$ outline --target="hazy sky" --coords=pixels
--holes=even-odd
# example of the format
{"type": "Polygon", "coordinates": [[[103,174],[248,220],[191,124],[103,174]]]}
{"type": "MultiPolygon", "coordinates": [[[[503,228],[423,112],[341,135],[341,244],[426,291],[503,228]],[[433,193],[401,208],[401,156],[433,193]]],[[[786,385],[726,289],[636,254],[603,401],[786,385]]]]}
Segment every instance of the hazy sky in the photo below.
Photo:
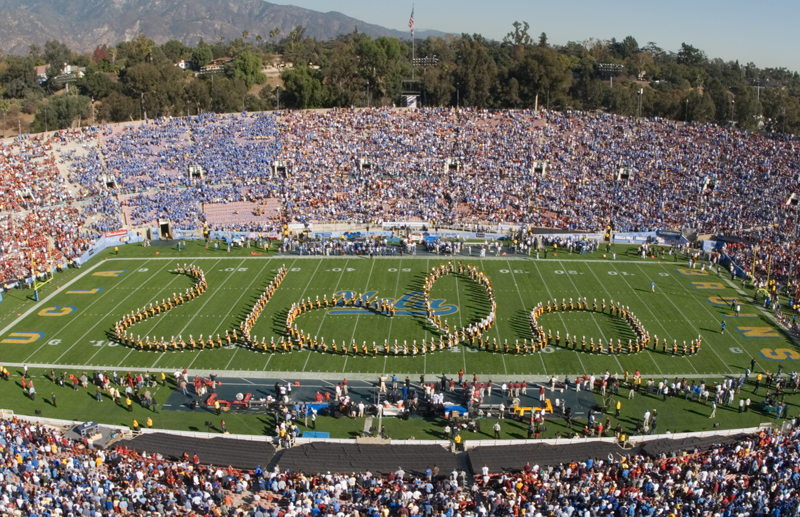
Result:
{"type": "MultiPolygon", "coordinates": [[[[530,35],[536,39],[541,32],[546,32],[550,43],[563,44],[571,40],[623,38],[631,34],[642,47],[651,40],[666,50],[677,51],[681,43],[685,42],[703,50],[711,58],[717,57],[742,63],[753,62],[760,67],[781,67],[800,71],[800,2],[788,0],[768,0],[756,1],[680,0],[655,2],[624,0],[579,0],[546,2],[518,0],[430,0],[426,2],[415,2],[416,29],[433,29],[456,33],[479,33],[489,38],[499,40],[511,30],[511,24],[516,20],[530,23],[530,35]]],[[[269,0],[273,3],[288,4],[320,11],[337,11],[366,22],[400,30],[406,30],[413,2],[377,0],[269,0]]]]}

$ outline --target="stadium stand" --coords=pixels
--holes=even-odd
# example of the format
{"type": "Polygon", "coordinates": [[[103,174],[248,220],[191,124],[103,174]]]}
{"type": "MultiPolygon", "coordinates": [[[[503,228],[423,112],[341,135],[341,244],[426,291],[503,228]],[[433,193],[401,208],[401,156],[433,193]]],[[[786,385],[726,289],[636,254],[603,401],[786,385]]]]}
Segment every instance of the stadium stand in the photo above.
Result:
{"type": "Polygon", "coordinates": [[[470,473],[451,463],[439,465],[444,452],[425,458],[426,446],[406,446],[420,471],[405,470],[400,447],[352,449],[336,444],[321,444],[297,449],[296,458],[321,456],[327,459],[316,464],[303,460],[307,471],[294,470],[288,449],[284,455],[292,467],[274,463],[265,471],[260,464],[249,470],[210,465],[208,458],[180,451],[180,442],[150,438],[154,451],[136,451],[121,442],[110,450],[91,449],[65,438],[61,430],[16,419],[0,419],[0,456],[5,466],[0,484],[0,511],[5,515],[50,515],[107,517],[121,515],[263,516],[306,517],[325,515],[367,515],[484,517],[509,515],[552,516],[591,515],[632,516],[647,515],[793,515],[800,511],[800,501],[796,496],[800,479],[797,464],[800,429],[784,433],[769,429],[735,440],[706,441],[705,447],[681,451],[680,446],[701,444],[678,443],[654,456],[623,451],[603,458],[596,451],[558,464],[540,465],[517,446],[500,447],[495,450],[516,452],[523,467],[483,465],[470,473]],[[399,460],[387,474],[374,467],[386,461],[399,460]],[[180,456],[171,460],[157,449],[162,446],[180,456]],[[328,465],[342,466],[341,470],[325,471],[328,465]],[[373,451],[382,456],[371,459],[373,451]]]}

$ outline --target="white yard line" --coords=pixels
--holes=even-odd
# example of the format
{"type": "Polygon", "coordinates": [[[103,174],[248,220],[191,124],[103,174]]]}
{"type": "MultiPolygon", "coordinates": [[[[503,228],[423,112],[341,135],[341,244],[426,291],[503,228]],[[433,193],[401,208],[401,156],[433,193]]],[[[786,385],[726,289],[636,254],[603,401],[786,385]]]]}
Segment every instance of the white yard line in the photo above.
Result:
{"type": "MultiPolygon", "coordinates": [[[[494,326],[498,341],[498,347],[502,346],[501,339],[499,332],[499,325],[498,318],[499,318],[498,314],[495,314],[495,324],[494,326]]],[[[504,358],[505,354],[501,348],[500,354],[503,365],[504,371],[504,375],[508,375],[507,366],[504,358]]],[[[484,262],[481,258],[481,269],[485,272],[484,262]]]]}
{"type": "MultiPolygon", "coordinates": [[[[219,290],[219,288],[210,293],[207,291],[203,294],[208,295],[204,302],[202,306],[198,309],[189,321],[182,329],[179,333],[180,335],[187,328],[196,317],[200,313],[210,300],[219,290]]],[[[134,351],[133,347],[117,366],[118,369],[130,355],[134,351]]],[[[211,269],[215,268],[219,263],[223,259],[217,259],[217,262],[213,265],[211,269]]],[[[148,333],[154,330],[158,323],[155,324],[149,331],[148,333]]],[[[229,278],[235,272],[236,268],[235,268],[228,277],[229,278]]],[[[159,292],[163,291],[166,287],[160,291],[159,292]]]]}
{"type": "MultiPolygon", "coordinates": [[[[453,275],[455,282],[456,286],[457,298],[457,302],[459,310],[458,312],[459,318],[459,328],[463,327],[462,307],[460,299],[460,292],[458,284],[459,282],[459,277],[453,275]]],[[[466,373],[467,369],[466,356],[466,346],[462,344],[461,347],[462,351],[463,365],[463,369],[466,373]]]]}
{"type": "MultiPolygon", "coordinates": [[[[346,270],[349,262],[349,257],[345,263],[341,270],[340,276],[338,280],[334,289],[334,294],[338,292],[341,281],[346,270]]],[[[324,324],[326,318],[328,314],[327,309],[324,313],[316,334],[315,333],[315,337],[319,335],[324,324]]],[[[304,364],[302,371],[304,372],[307,366],[307,364],[311,356],[310,350],[309,353],[304,364]]]]}
{"type": "MultiPolygon", "coordinates": [[[[79,343],[80,343],[83,338],[98,326],[102,321],[102,319],[98,319],[98,321],[90,328],[74,343],[55,360],[55,362],[59,362],[67,353],[79,343]]],[[[131,293],[113,307],[107,314],[108,315],[112,314],[121,304],[134,294],[140,292],[137,290],[132,290],[131,293]]],[[[157,273],[160,273],[165,268],[161,268],[157,273]]],[[[96,352],[92,357],[98,353],[96,352]]],[[[155,276],[155,274],[150,277],[155,276]]]]}
{"type": "MultiPolygon", "coordinates": [[[[248,293],[257,279],[261,278],[265,268],[271,263],[271,258],[261,269],[257,275],[255,275],[250,283],[242,292],[234,304],[232,304],[229,310],[218,326],[213,330],[212,335],[218,331],[220,327],[227,319],[233,311],[234,309],[239,307],[239,303],[244,295],[248,293]]],[[[235,346],[234,352],[231,357],[225,368],[227,370],[240,347],[237,343],[235,346]]],[[[159,359],[164,356],[162,354],[153,365],[154,368],[159,359]]],[[[197,354],[199,356],[203,350],[199,350],[197,354]]]]}
{"type": "MultiPolygon", "coordinates": [[[[508,263],[510,273],[515,284],[516,289],[520,298],[525,315],[525,319],[526,323],[529,316],[528,310],[526,306],[522,295],[516,280],[514,272],[509,260],[507,260],[507,265],[508,263]]],[[[543,357],[542,353],[540,351],[538,354],[542,363],[544,374],[547,375],[547,371],[543,357]]],[[[533,338],[531,344],[534,345],[533,338]]]]}
{"type": "MultiPolygon", "coordinates": [[[[72,318],[54,334],[34,351],[24,362],[27,362],[38,353],[41,349],[45,347],[48,342],[59,335],[64,330],[77,320],[77,318],[72,318]]],[[[78,316],[86,312],[97,303],[103,300],[104,296],[119,286],[117,285],[102,290],[104,291],[99,297],[94,297],[94,301],[81,313],[75,314],[78,316]]],[[[151,278],[161,271],[160,269],[152,274],[150,278],[151,278]]]]}
{"type": "Polygon", "coordinates": [[[4,335],[26,317],[38,309],[54,297],[62,292],[61,289],[66,289],[99,266],[105,262],[101,261],[65,284],[49,295],[41,300],[0,331],[0,335],[4,335]]]}
{"type": "MultiPolygon", "coordinates": [[[[398,273],[396,284],[393,295],[393,298],[396,303],[397,297],[397,291],[399,287],[399,283],[400,277],[402,270],[402,264],[403,258],[401,258],[399,264],[397,268],[397,275],[398,273]]],[[[389,331],[387,337],[387,343],[391,336],[391,331],[394,319],[394,317],[390,317],[390,322],[389,331]]],[[[385,358],[383,372],[385,375],[386,368],[386,364],[388,357],[386,354],[385,358]]]]}
{"type": "MultiPolygon", "coordinates": [[[[599,331],[604,342],[607,341],[604,334],[602,330],[594,316],[591,316],[592,319],[599,331]]],[[[567,273],[566,276],[569,278],[570,282],[578,293],[580,297],[580,291],[577,287],[573,280],[571,279],[571,275],[567,273]]],[[[619,367],[621,372],[625,371],[615,354],[609,354],[613,356],[619,367]]],[[[566,271],[564,268],[562,261],[559,260],[558,262],[562,270],[566,271]]],[[[577,336],[572,336],[575,338],[577,336]]]]}
{"type": "MultiPolygon", "coordinates": [[[[650,313],[653,318],[664,331],[665,335],[669,336],[667,330],[645,302],[632,286],[630,284],[625,277],[625,275],[618,275],[617,276],[623,279],[630,290],[637,296],[644,306],[650,313]]],[[[658,370],[660,375],[664,375],[654,357],[648,353],[647,355],[649,356],[658,370]]],[[[601,286],[603,285],[597,276],[591,268],[589,268],[593,275],[601,286]]],[[[689,363],[695,373],[698,373],[696,369],[693,365],[691,360],[689,363]]],[[[612,268],[619,273],[619,272],[612,262],[612,268]]],[[[609,293],[606,291],[607,295],[609,293]]]]}
{"type": "MultiPolygon", "coordinates": [[[[537,270],[542,281],[542,285],[543,285],[548,294],[548,300],[553,299],[552,294],[547,285],[543,275],[541,271],[538,266],[538,262],[533,262],[534,266],[537,270]]],[[[582,361],[580,354],[584,352],[578,352],[576,349],[574,352],[576,355],[583,371],[581,372],[572,372],[577,374],[584,375],[588,373],[588,371],[582,361]]],[[[566,323],[564,322],[563,317],[559,311],[559,317],[562,321],[562,325],[566,328],[566,323]]]]}
{"type": "MultiPolygon", "coordinates": [[[[698,300],[694,297],[690,291],[682,284],[670,273],[669,278],[679,285],[689,294],[691,299],[697,300],[698,304],[702,305],[712,317],[716,318],[714,314],[698,300]]],[[[669,296],[664,297],[678,310],[687,322],[692,329],[695,326],[692,323],[679,307],[675,304],[669,296]]],[[[710,348],[719,359],[723,366],[727,366],[726,362],[719,354],[710,343],[707,343],[707,347],[710,348]]],[[[734,332],[730,332],[730,336],[731,334],[739,345],[745,346],[739,342],[734,332]]],[[[662,268],[668,273],[670,272],[666,268],[666,266],[662,264],[662,268]]],[[[736,374],[735,370],[729,369],[729,373],[736,374]]],[[[639,266],[639,268],[644,274],[644,272],[639,266]]]]}
{"type": "MultiPolygon", "coordinates": [[[[360,315],[360,314],[356,315],[356,319],[351,336],[351,344],[355,335],[360,315]]],[[[372,260],[372,264],[365,288],[365,292],[368,288],[372,273],[374,269],[375,262],[376,261],[372,260]]],[[[347,361],[350,356],[346,354],[342,372],[348,371],[346,369],[347,361]]],[[[344,272],[345,267],[342,271],[344,272]]],[[[356,343],[357,347],[359,345],[356,343]]]]}

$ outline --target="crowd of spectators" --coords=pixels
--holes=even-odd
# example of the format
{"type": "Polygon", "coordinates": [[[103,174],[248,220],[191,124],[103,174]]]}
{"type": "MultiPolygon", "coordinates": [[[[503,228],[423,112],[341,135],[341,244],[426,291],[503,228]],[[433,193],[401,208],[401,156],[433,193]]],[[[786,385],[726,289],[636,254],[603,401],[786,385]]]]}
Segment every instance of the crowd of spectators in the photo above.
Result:
{"type": "Polygon", "coordinates": [[[67,178],[59,173],[57,151],[67,144],[74,142],[90,142],[96,137],[96,131],[91,128],[80,130],[63,131],[44,135],[25,135],[0,143],[0,254],[0,285],[31,275],[32,269],[38,274],[53,272],[58,264],[65,265],[72,259],[82,254],[92,242],[93,236],[91,230],[84,228],[85,217],[75,203],[79,199],[67,188],[67,178]]]}
{"type": "MultiPolygon", "coordinates": [[[[789,139],[710,125],[685,125],[668,120],[628,118],[600,112],[504,111],[429,108],[412,111],[387,109],[286,112],[279,114],[206,114],[194,117],[160,119],[137,125],[56,133],[51,137],[20,137],[0,148],[0,211],[16,213],[82,202],[72,221],[74,235],[98,233],[169,218],[178,229],[194,229],[203,225],[203,203],[278,200],[284,222],[349,222],[375,224],[396,221],[489,226],[504,223],[596,232],[610,223],[617,232],[685,228],[743,238],[745,245],[732,249],[738,262],[746,271],[785,279],[793,274],[791,260],[798,253],[797,205],[789,202],[800,176],[800,149],[789,139]],[[90,151],[86,154],[62,153],[59,159],[72,165],[69,178],[81,191],[73,198],[55,168],[58,145],[78,139],[90,151]]],[[[274,231],[274,223],[213,228],[223,230],[274,231]]]]}
{"type": "Polygon", "coordinates": [[[400,465],[395,472],[304,473],[281,469],[242,471],[230,467],[205,465],[196,454],[169,461],[158,454],[118,447],[105,450],[88,448],[65,437],[60,429],[13,419],[0,419],[0,455],[3,465],[0,481],[0,511],[5,515],[28,516],[101,517],[134,514],[158,517],[165,515],[275,517],[353,516],[398,517],[575,516],[684,516],[715,515],[788,516],[800,513],[800,473],[797,466],[800,453],[800,429],[783,432],[768,429],[728,445],[655,457],[619,454],[605,458],[580,458],[568,464],[542,466],[528,462],[522,470],[491,471],[486,465],[472,476],[465,471],[441,472],[435,464],[421,472],[406,472],[400,465]]]}

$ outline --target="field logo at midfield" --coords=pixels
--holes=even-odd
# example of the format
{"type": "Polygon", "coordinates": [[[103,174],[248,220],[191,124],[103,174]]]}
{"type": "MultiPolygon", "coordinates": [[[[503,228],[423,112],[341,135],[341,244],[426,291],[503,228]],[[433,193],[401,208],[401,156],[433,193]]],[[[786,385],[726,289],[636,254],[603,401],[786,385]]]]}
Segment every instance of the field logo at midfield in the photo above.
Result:
{"type": "Polygon", "coordinates": [[[94,271],[93,276],[107,277],[117,277],[121,276],[128,270],[115,270],[113,271],[101,271],[95,272],[94,271]]]}
{"type": "Polygon", "coordinates": [[[785,360],[794,361],[800,360],[800,352],[786,348],[772,349],[764,348],[759,352],[762,358],[773,361],[781,361],[785,360]]]}
{"type": "Polygon", "coordinates": [[[0,342],[4,343],[21,344],[25,344],[32,343],[44,337],[45,333],[37,332],[13,332],[0,342]]]}
{"type": "Polygon", "coordinates": [[[77,310],[77,308],[73,306],[57,306],[53,307],[49,307],[41,310],[38,314],[40,316],[63,316],[71,313],[77,310]]]}
{"type": "MultiPolygon", "coordinates": [[[[378,298],[379,301],[384,301],[388,303],[394,303],[396,311],[395,315],[412,316],[427,316],[423,292],[419,291],[414,291],[403,296],[397,300],[390,298],[378,298]]],[[[431,307],[434,313],[440,316],[453,314],[458,312],[458,306],[447,304],[445,299],[431,299],[431,307]]],[[[336,315],[358,315],[364,313],[366,309],[352,306],[346,307],[337,307],[329,310],[327,314],[336,315]]],[[[358,296],[357,292],[344,290],[334,293],[338,297],[344,296],[348,301],[358,296]]],[[[373,297],[377,295],[378,291],[368,291],[361,296],[362,302],[372,301],[374,303],[373,297]]]]}

